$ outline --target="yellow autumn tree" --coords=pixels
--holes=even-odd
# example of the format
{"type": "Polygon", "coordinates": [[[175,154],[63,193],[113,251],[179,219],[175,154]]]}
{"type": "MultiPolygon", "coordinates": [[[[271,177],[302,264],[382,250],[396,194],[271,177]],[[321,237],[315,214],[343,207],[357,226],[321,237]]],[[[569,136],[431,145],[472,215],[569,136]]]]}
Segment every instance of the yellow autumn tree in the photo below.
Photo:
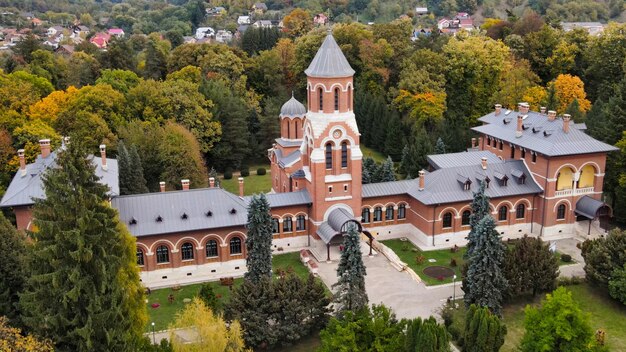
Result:
{"type": "Polygon", "coordinates": [[[586,99],[586,94],[584,88],[584,84],[579,77],[567,74],[560,74],[555,80],[550,83],[554,89],[557,102],[557,113],[561,114],[566,112],[567,108],[577,99],[579,112],[586,113],[591,107],[591,102],[586,99]]]}
{"type": "Polygon", "coordinates": [[[59,114],[66,109],[70,101],[79,90],[70,85],[65,91],[61,90],[53,92],[46,97],[39,101],[29,107],[29,117],[35,120],[39,119],[51,124],[54,122],[59,114]]]}
{"type": "Polygon", "coordinates": [[[203,301],[196,297],[193,301],[186,306],[184,310],[177,314],[175,322],[170,325],[170,341],[175,352],[252,352],[246,348],[242,335],[243,333],[240,325],[238,321],[232,321],[228,327],[221,315],[216,315],[203,301]]]}
{"type": "Polygon", "coordinates": [[[23,335],[20,329],[8,325],[7,317],[0,316],[0,351],[7,352],[52,352],[55,350],[49,340],[39,340],[31,335],[23,335]]]}

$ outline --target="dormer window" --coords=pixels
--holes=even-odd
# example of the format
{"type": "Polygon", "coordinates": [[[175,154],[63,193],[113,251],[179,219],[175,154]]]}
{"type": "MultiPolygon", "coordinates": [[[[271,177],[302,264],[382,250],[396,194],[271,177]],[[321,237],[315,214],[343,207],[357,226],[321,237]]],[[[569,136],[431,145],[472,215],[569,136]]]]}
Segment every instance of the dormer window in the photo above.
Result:
{"type": "Polygon", "coordinates": [[[156,222],[162,222],[163,220],[163,218],[159,215],[158,217],[157,215],[156,222]]]}

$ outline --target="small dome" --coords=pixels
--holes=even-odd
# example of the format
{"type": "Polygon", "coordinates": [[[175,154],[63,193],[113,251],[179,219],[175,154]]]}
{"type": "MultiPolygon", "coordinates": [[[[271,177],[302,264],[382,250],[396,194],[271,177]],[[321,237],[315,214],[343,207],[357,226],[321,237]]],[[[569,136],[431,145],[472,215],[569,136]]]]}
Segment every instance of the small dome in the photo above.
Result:
{"type": "Polygon", "coordinates": [[[307,111],[305,106],[301,103],[292,95],[291,99],[288,100],[281,108],[280,117],[301,117],[305,115],[307,111]]]}

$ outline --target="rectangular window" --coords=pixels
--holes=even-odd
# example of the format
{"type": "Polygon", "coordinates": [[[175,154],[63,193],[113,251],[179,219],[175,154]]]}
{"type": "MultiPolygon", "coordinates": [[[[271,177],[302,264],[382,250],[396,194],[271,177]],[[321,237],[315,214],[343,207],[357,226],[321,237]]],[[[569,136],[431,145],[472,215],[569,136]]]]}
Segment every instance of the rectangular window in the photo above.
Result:
{"type": "Polygon", "coordinates": [[[290,217],[286,217],[283,221],[283,232],[291,232],[293,231],[292,222],[292,218],[290,217]]]}

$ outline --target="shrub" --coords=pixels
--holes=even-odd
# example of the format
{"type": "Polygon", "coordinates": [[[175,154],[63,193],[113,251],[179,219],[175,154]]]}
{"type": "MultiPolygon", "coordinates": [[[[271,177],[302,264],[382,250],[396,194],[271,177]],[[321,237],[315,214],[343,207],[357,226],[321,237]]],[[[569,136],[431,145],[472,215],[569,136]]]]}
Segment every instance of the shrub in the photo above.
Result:
{"type": "Polygon", "coordinates": [[[262,176],[262,175],[266,175],[266,169],[264,168],[258,168],[257,171],[257,175],[262,176]]]}
{"type": "Polygon", "coordinates": [[[241,177],[248,177],[250,174],[250,172],[248,168],[242,168],[241,172],[239,173],[241,173],[241,177]]]}
{"type": "Polygon", "coordinates": [[[417,255],[415,259],[416,259],[416,264],[419,265],[423,264],[426,260],[426,258],[422,255],[417,255]]]}
{"type": "Polygon", "coordinates": [[[225,180],[229,180],[232,179],[233,175],[232,171],[228,170],[227,169],[224,173],[224,178],[225,180]]]}
{"type": "Polygon", "coordinates": [[[449,266],[450,264],[450,267],[456,267],[457,265],[457,263],[456,258],[451,258],[450,262],[449,266]]]}
{"type": "Polygon", "coordinates": [[[564,262],[568,263],[572,261],[572,259],[571,255],[565,254],[561,254],[561,260],[564,262]]]}

